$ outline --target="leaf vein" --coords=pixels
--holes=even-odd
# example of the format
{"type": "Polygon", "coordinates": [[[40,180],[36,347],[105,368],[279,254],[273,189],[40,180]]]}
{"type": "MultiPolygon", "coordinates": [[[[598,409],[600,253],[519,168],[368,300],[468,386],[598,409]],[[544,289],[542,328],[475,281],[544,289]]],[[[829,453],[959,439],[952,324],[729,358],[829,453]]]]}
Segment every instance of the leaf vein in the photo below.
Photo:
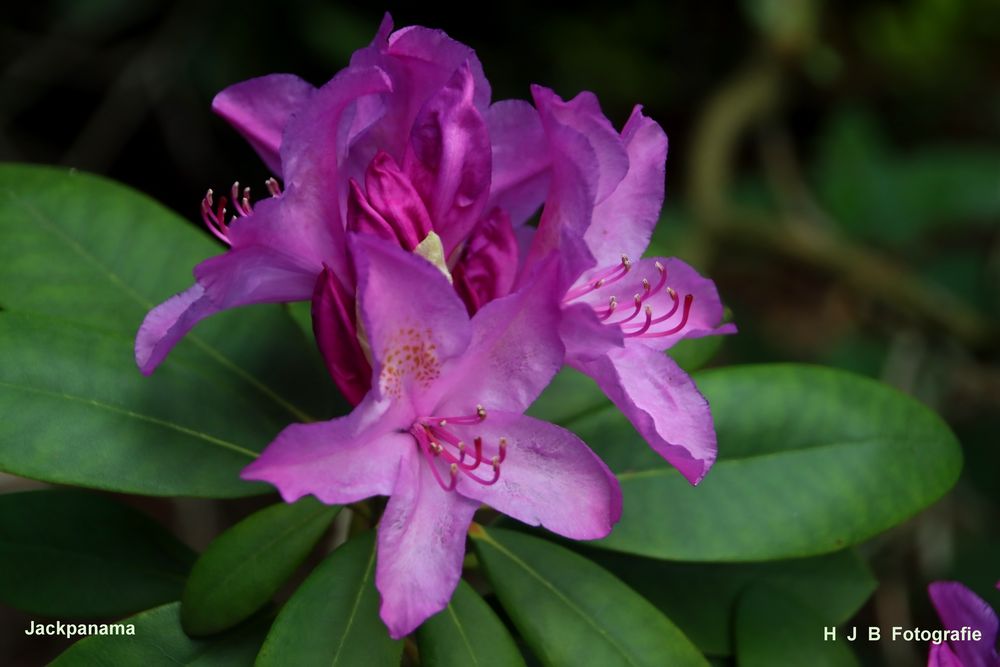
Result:
{"type": "Polygon", "coordinates": [[[375,560],[376,549],[373,549],[358,588],[357,594],[352,605],[351,610],[346,626],[335,651],[332,666],[338,665],[341,653],[356,618],[365,587],[365,582],[369,579],[375,560]]]}
{"type": "Polygon", "coordinates": [[[258,458],[258,453],[222,439],[178,424],[99,401],[61,392],[56,392],[4,382],[0,381],[0,387],[35,393],[42,395],[87,405],[175,431],[246,456],[253,459],[258,458]]]}
{"type": "Polygon", "coordinates": [[[521,559],[487,534],[485,538],[490,544],[524,570],[531,576],[539,581],[544,587],[548,589],[572,611],[579,616],[621,654],[629,664],[638,666],[624,647],[619,644],[601,625],[593,620],[585,611],[580,608],[569,598],[556,588],[545,578],[521,559]]]}
{"type": "MultiPolygon", "coordinates": [[[[44,229],[62,241],[75,253],[91,265],[111,283],[147,311],[153,307],[153,303],[134,290],[120,277],[78,241],[58,227],[29,202],[17,196],[9,187],[6,191],[9,199],[24,210],[44,229]]],[[[224,368],[232,372],[279,405],[301,421],[315,421],[307,413],[285,399],[263,382],[236,364],[221,352],[194,334],[188,334],[187,338],[200,348],[224,368]]]]}

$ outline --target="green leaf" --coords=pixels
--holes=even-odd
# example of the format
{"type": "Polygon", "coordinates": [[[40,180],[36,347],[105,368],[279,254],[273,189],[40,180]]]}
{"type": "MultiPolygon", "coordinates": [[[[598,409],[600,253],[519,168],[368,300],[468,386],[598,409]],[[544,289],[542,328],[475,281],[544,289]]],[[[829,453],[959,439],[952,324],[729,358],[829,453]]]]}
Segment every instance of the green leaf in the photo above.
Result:
{"type": "Polygon", "coordinates": [[[193,552],[144,514],[97,494],[71,490],[52,490],[0,495],[0,601],[31,613],[60,618],[76,618],[118,616],[176,599],[180,596],[185,576],[194,560],[193,552]]]}
{"type": "Polygon", "coordinates": [[[848,646],[840,641],[824,641],[824,622],[809,609],[780,591],[764,585],[758,585],[747,591],[740,599],[735,618],[735,640],[737,661],[740,667],[772,667],[776,665],[808,665],[812,667],[851,667],[859,663],[848,646]]]}
{"type": "Polygon", "coordinates": [[[166,363],[147,379],[140,374],[133,359],[134,334],[149,309],[191,284],[191,269],[198,262],[223,250],[206,235],[149,199],[122,186],[94,176],[48,168],[0,165],[0,471],[51,482],[150,495],[229,497],[261,493],[267,486],[240,481],[239,472],[282,428],[292,422],[323,417],[337,404],[315,349],[280,306],[256,306],[216,315],[203,322],[172,352],[166,363]]]}
{"type": "Polygon", "coordinates": [[[77,642],[51,663],[51,667],[104,667],[122,665],[184,665],[192,667],[245,667],[252,664],[267,628],[266,619],[248,624],[211,640],[190,639],[182,630],[179,617],[180,603],[176,602],[146,611],[117,623],[126,627],[130,624],[134,626],[134,635],[111,634],[90,636],[77,642]]]}
{"type": "Polygon", "coordinates": [[[466,582],[460,581],[447,608],[424,622],[417,632],[421,663],[424,667],[523,667],[525,663],[514,641],[503,624],[486,603],[466,582]]]}
{"type": "Polygon", "coordinates": [[[671,619],[705,654],[730,655],[732,651],[732,621],[738,599],[743,591],[762,582],[792,598],[812,613],[825,625],[836,625],[845,621],[856,613],[876,588],[877,583],[864,561],[852,549],[818,557],[761,563],[729,564],[678,563],[588,549],[582,552],[610,571],[646,598],[671,619]]]}
{"type": "Polygon", "coordinates": [[[1000,171],[1000,152],[976,147],[936,146],[912,151],[904,156],[891,153],[878,126],[870,115],[856,111],[839,114],[823,134],[816,174],[819,198],[836,222],[854,236],[893,245],[903,245],[936,227],[954,229],[957,223],[980,227],[992,225],[1000,211],[1000,185],[996,176],[1000,171]]]}
{"type": "Polygon", "coordinates": [[[184,630],[192,635],[207,635],[216,633],[238,624],[264,605],[301,564],[323,534],[340,508],[324,505],[309,496],[293,504],[279,503],[251,515],[216,538],[197,561],[186,584],[182,598],[181,617],[184,630]]]}
{"type": "Polygon", "coordinates": [[[302,332],[305,337],[311,341],[315,341],[314,337],[312,323],[311,302],[293,302],[284,305],[289,315],[302,332]]]}
{"type": "Polygon", "coordinates": [[[573,431],[598,453],[611,469],[617,471],[663,466],[664,462],[639,436],[625,417],[610,401],[590,377],[574,369],[567,367],[562,369],[534,403],[527,409],[527,414],[565,427],[573,431]]]}
{"type": "Polygon", "coordinates": [[[609,401],[594,381],[587,376],[569,367],[564,367],[553,379],[549,385],[528,409],[527,414],[543,420],[568,426],[592,413],[602,412],[612,406],[609,401]]]}
{"type": "Polygon", "coordinates": [[[256,662],[257,667],[292,665],[297,666],[352,667],[356,665],[396,667],[399,663],[403,643],[391,640],[378,614],[379,600],[374,584],[375,554],[375,533],[369,532],[352,539],[332,553],[305,581],[283,608],[270,631],[256,662]]]}
{"type": "Polygon", "coordinates": [[[907,519],[940,498],[955,482],[961,467],[961,448],[945,423],[921,403],[883,384],[838,370],[796,365],[761,365],[712,370],[694,376],[711,405],[719,444],[719,459],[700,486],[693,487],[653,454],[618,411],[606,410],[570,424],[617,472],[624,496],[623,517],[610,536],[595,546],[658,558],[693,561],[756,561],[799,557],[829,553],[863,541],[907,519]]]}
{"type": "Polygon", "coordinates": [[[675,344],[667,353],[680,367],[689,373],[705,366],[717,353],[725,340],[726,336],[706,336],[706,337],[682,340],[675,344]]]}
{"type": "Polygon", "coordinates": [[[674,625],[652,605],[608,572],[581,556],[545,540],[512,531],[474,527],[471,531],[477,554],[503,606],[532,650],[545,665],[707,665],[706,660],[674,625]]]}

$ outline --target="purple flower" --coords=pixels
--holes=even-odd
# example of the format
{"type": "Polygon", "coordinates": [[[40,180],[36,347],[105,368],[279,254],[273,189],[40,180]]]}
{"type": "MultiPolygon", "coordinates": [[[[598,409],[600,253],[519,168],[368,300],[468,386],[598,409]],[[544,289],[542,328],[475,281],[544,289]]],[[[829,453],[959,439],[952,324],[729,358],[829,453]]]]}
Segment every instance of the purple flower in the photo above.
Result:
{"type": "Polygon", "coordinates": [[[645,251],[663,203],[667,137],[637,106],[619,134],[605,117],[592,93],[583,93],[566,103],[550,90],[535,86],[532,92],[537,113],[526,103],[512,102],[492,106],[487,115],[494,151],[494,178],[491,199],[511,210],[518,235],[529,237],[522,277],[528,273],[536,260],[558,250],[563,270],[559,287],[563,317],[560,329],[570,365],[592,377],[654,449],[693,483],[699,482],[716,459],[716,440],[709,407],[689,376],[664,352],[681,339],[736,332],[732,324],[722,324],[723,309],[714,284],[677,259],[654,258],[632,261],[645,251]],[[520,225],[544,201],[537,233],[520,225]],[[513,159],[518,154],[531,155],[531,159],[513,159]]]}
{"type": "Polygon", "coordinates": [[[981,633],[980,640],[951,638],[944,642],[931,645],[928,667],[1000,667],[1000,659],[996,647],[999,624],[997,615],[987,603],[961,583],[949,581],[939,581],[928,585],[929,595],[946,631],[962,634],[971,634],[974,630],[981,633]]]}
{"type": "Polygon", "coordinates": [[[393,239],[406,248],[443,261],[465,243],[479,223],[494,227],[505,219],[500,212],[487,210],[491,170],[490,142],[483,114],[489,105],[490,91],[474,52],[438,31],[413,26],[394,32],[388,15],[371,45],[354,53],[350,65],[318,90],[292,75],[271,75],[237,84],[219,93],[212,108],[244,135],[285,187],[273,178],[266,183],[271,196],[252,204],[250,191],[234,184],[229,202],[208,191],[201,212],[210,230],[231,248],[225,254],[206,260],[194,269],[196,284],[150,311],[139,330],[134,351],[142,372],[151,374],[172,348],[197,322],[218,311],[249,304],[315,299],[323,329],[317,333],[335,380],[350,400],[357,404],[367,391],[371,371],[363,357],[351,353],[355,336],[353,316],[343,319],[338,314],[353,314],[354,272],[345,239],[348,229],[393,239]]]}
{"type": "Polygon", "coordinates": [[[268,180],[269,197],[252,205],[249,190],[232,187],[229,221],[224,200],[208,195],[201,209],[207,225],[231,250],[195,267],[195,285],[149,312],[136,338],[136,359],[143,372],[151,373],[177,341],[200,320],[220,310],[252,303],[312,300],[314,333],[331,375],[347,399],[358,405],[370,387],[373,370],[359,342],[355,300],[357,279],[346,241],[349,231],[380,237],[432,260],[448,275],[470,314],[519,287],[528,287],[540,260],[558,252],[561,271],[553,286],[567,363],[592,376],[654,449],[696,484],[715,460],[716,444],[709,407],[689,377],[663,351],[682,339],[735,331],[733,325],[721,325],[722,309],[714,284],[677,259],[638,259],[647,245],[662,204],[667,143],[663,130],[637,107],[620,133],[615,131],[590,92],[565,102],[548,89],[533,87],[534,106],[518,99],[490,103],[490,90],[474,52],[441,32],[413,26],[394,32],[387,16],[371,45],[355,53],[349,66],[318,90],[291,75],[273,75],[237,84],[217,95],[212,107],[242,133],[284,184],[268,180]],[[524,223],[542,206],[538,230],[524,223]]]}
{"type": "Polygon", "coordinates": [[[351,503],[380,494],[390,498],[379,525],[376,583],[382,597],[381,615],[394,638],[402,637],[446,605],[460,577],[466,533],[476,509],[482,502],[523,522],[544,527],[571,539],[598,539],[608,534],[621,513],[621,496],[615,477],[584,443],[568,431],[522,414],[559,368],[563,353],[557,332],[558,310],[553,302],[554,262],[540,266],[533,279],[538,288],[518,291],[489,303],[472,317],[440,270],[425,260],[370,235],[353,235],[352,248],[357,274],[359,320],[370,353],[373,387],[351,414],[325,423],[299,424],[286,428],[255,462],[243,470],[244,479],[272,482],[289,503],[308,493],[327,503],[351,503]]]}

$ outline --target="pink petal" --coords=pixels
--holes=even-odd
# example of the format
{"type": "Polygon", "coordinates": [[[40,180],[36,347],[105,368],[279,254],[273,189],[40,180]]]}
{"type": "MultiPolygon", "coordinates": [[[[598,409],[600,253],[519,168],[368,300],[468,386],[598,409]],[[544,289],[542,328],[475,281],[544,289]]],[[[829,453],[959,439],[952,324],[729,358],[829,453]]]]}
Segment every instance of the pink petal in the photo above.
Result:
{"type": "Polygon", "coordinates": [[[371,367],[365,356],[360,344],[355,320],[356,314],[356,301],[353,295],[330,270],[325,268],[316,281],[311,310],[314,335],[320,352],[335,383],[347,400],[353,405],[359,404],[371,387],[371,367]]]}
{"type": "Polygon", "coordinates": [[[625,340],[618,326],[609,326],[600,321],[591,307],[582,303],[575,303],[563,307],[563,317],[559,329],[561,338],[566,349],[566,359],[574,359],[576,363],[593,359],[602,359],[612,348],[625,348],[625,340]]]}
{"type": "Polygon", "coordinates": [[[485,115],[491,141],[492,159],[492,175],[489,208],[498,207],[508,212],[515,227],[521,226],[535,213],[545,200],[551,178],[549,150],[539,148],[546,146],[547,140],[537,111],[528,103],[522,100],[502,100],[491,105],[485,115]]]}
{"type": "Polygon", "coordinates": [[[438,268],[422,258],[376,237],[357,234],[350,238],[357,274],[359,310],[363,331],[371,348],[373,360],[373,384],[382,394],[398,398],[407,396],[423,405],[433,395],[444,364],[464,351],[468,345],[471,333],[467,312],[451,285],[438,268]]]}
{"type": "Polygon", "coordinates": [[[531,90],[547,133],[555,126],[569,128],[584,137],[593,150],[594,161],[584,166],[595,171],[597,178],[594,203],[600,203],[612,194],[629,170],[629,156],[623,144],[622,139],[602,112],[596,96],[587,90],[567,102],[550,90],[536,85],[531,90]]]}
{"type": "Polygon", "coordinates": [[[928,661],[928,667],[965,667],[962,663],[949,647],[947,643],[942,643],[938,644],[931,644],[928,661]]]}
{"type": "Polygon", "coordinates": [[[658,221],[664,196],[665,163],[667,155],[667,137],[659,125],[642,114],[640,106],[636,106],[621,133],[621,139],[628,153],[628,172],[610,195],[595,207],[591,226],[586,230],[585,239],[599,266],[616,263],[623,253],[635,259],[640,257],[648,244],[653,230],[658,221]]]}
{"type": "Polygon", "coordinates": [[[446,256],[469,235],[482,214],[489,194],[491,162],[490,141],[485,122],[474,104],[475,80],[467,61],[423,107],[414,122],[404,166],[428,208],[436,231],[442,239],[446,256]]]}
{"type": "Polygon", "coordinates": [[[474,472],[489,481],[493,476],[489,459],[498,454],[498,443],[501,436],[508,441],[506,454],[499,466],[499,480],[494,484],[486,486],[460,474],[456,488],[458,492],[530,525],[539,525],[570,539],[600,539],[608,534],[621,515],[621,492],[616,478],[600,459],[574,434],[552,424],[519,414],[490,411],[485,421],[478,425],[464,427],[470,437],[474,434],[483,438],[487,461],[474,472]]]}
{"type": "Polygon", "coordinates": [[[288,74],[274,74],[248,80],[228,87],[215,96],[212,103],[212,110],[226,120],[247,140],[272,172],[280,177],[282,173],[279,153],[283,132],[291,114],[307,102],[315,90],[313,86],[296,76],[288,74]]]}
{"type": "Polygon", "coordinates": [[[703,478],[716,458],[717,444],[709,405],[688,375],[671,359],[663,353],[641,346],[611,349],[605,356],[588,359],[567,358],[569,364],[594,378],[605,393],[630,421],[642,437],[666,460],[679,470],[694,485],[703,478]]]}
{"type": "Polygon", "coordinates": [[[411,80],[425,82],[424,89],[437,88],[444,84],[451,74],[466,62],[472,74],[474,85],[474,100],[477,108],[484,110],[488,107],[491,95],[491,89],[480,62],[472,48],[449,37],[444,31],[420,26],[408,26],[390,34],[388,41],[388,54],[398,61],[405,63],[411,75],[411,80]],[[439,81],[437,87],[432,84],[439,81]]]}
{"type": "MultiPolygon", "coordinates": [[[[433,229],[430,214],[408,175],[404,173],[388,153],[380,151],[368,166],[365,175],[366,203],[383,220],[392,236],[404,249],[411,251],[419,245],[433,229]]],[[[386,237],[384,233],[374,230],[381,236],[386,237]]]]}
{"type": "Polygon", "coordinates": [[[178,341],[201,320],[220,311],[249,304],[305,300],[309,298],[315,278],[311,271],[302,267],[296,258],[259,246],[250,246],[208,259],[195,267],[196,284],[187,290],[165,301],[147,314],[136,336],[135,351],[137,363],[144,374],[151,374],[178,341]]]}
{"type": "Polygon", "coordinates": [[[175,344],[199,321],[219,310],[204,293],[204,288],[197,283],[186,290],[172,297],[147,313],[138,331],[134,347],[136,362],[143,374],[150,375],[164,359],[175,344]]]}
{"type": "Polygon", "coordinates": [[[517,237],[508,215],[502,209],[494,208],[481,221],[467,242],[460,258],[452,272],[456,289],[473,315],[483,305],[508,294],[512,288],[518,271],[520,249],[517,237]]]}
{"type": "Polygon", "coordinates": [[[549,262],[533,275],[527,286],[512,294],[486,304],[472,319],[472,339],[462,358],[448,369],[447,385],[442,398],[444,405],[437,414],[470,414],[479,403],[489,410],[524,411],[544,389],[562,364],[564,351],[558,335],[559,312],[555,288],[557,263],[549,262]]]}
{"type": "Polygon", "coordinates": [[[587,136],[565,121],[565,103],[549,90],[535,86],[533,90],[545,134],[552,165],[550,187],[537,231],[534,235],[524,265],[524,272],[554,252],[558,252],[567,271],[566,285],[582,272],[594,266],[594,260],[584,240],[584,234],[590,223],[600,183],[600,160],[594,144],[587,136]]]}
{"type": "Polygon", "coordinates": [[[963,667],[998,667],[1000,660],[996,648],[997,635],[1000,630],[1000,621],[991,606],[961,583],[950,581],[938,581],[929,585],[928,589],[932,602],[946,630],[960,630],[964,626],[982,631],[982,638],[979,642],[969,641],[954,641],[949,644],[963,667]]]}
{"type": "MultiPolygon", "coordinates": [[[[354,147],[383,116],[382,95],[390,90],[390,83],[384,72],[376,68],[348,68],[340,72],[329,82],[317,90],[310,100],[289,121],[282,143],[281,154],[286,190],[281,199],[287,201],[287,215],[281,222],[280,231],[286,245],[293,245],[301,252],[320,261],[317,274],[324,262],[340,277],[348,275],[344,230],[350,177],[359,177],[375,151],[360,153],[354,147]]],[[[276,233],[256,242],[271,245],[278,241],[276,233]]]]}
{"type": "Polygon", "coordinates": [[[310,493],[327,504],[347,504],[377,495],[389,495],[395,487],[399,460],[414,448],[412,436],[397,432],[413,416],[393,409],[370,394],[367,399],[347,416],[330,421],[305,424],[294,424],[284,429],[256,460],[241,472],[242,479],[268,482],[277,487],[286,502],[292,502],[310,493]]]}
{"type": "Polygon", "coordinates": [[[429,617],[446,607],[461,575],[467,530],[479,503],[454,492],[446,492],[439,485],[426,463],[412,443],[399,463],[397,482],[378,527],[376,585],[382,596],[380,614],[392,637],[398,639],[410,633],[429,617]]]}
{"type": "Polygon", "coordinates": [[[391,17],[387,14],[370,46],[355,52],[351,60],[351,66],[376,66],[386,72],[391,79],[392,93],[386,96],[386,116],[366,141],[370,146],[373,154],[376,147],[386,151],[398,160],[402,160],[414,121],[423,106],[454,74],[458,68],[467,62],[475,82],[474,100],[478,109],[485,110],[489,103],[490,89],[479,62],[471,48],[448,37],[444,32],[416,26],[405,28],[393,33],[391,17]]]}
{"type": "Polygon", "coordinates": [[[398,238],[391,224],[371,205],[366,194],[354,178],[350,179],[346,218],[346,227],[349,232],[369,234],[375,235],[388,241],[397,242],[406,247],[402,241],[398,238]]]}
{"type": "Polygon", "coordinates": [[[257,303],[276,303],[307,300],[311,298],[317,273],[312,267],[303,267],[300,258],[285,254],[266,246],[255,245],[230,251],[204,261],[195,267],[194,272],[198,282],[219,310],[257,303]]]}

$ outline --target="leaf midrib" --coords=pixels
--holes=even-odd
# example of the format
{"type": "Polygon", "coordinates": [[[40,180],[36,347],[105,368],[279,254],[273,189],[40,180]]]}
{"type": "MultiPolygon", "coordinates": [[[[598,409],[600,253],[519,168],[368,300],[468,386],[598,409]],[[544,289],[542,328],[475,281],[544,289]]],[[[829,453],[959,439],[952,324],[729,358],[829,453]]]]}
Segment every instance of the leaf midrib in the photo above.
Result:
{"type": "Polygon", "coordinates": [[[42,395],[57,399],[65,400],[86,405],[148,423],[163,428],[175,431],[187,436],[202,440],[210,444],[235,452],[253,459],[259,457],[258,453],[212,435],[165,420],[100,401],[63,392],[57,392],[11,383],[0,381],[0,387],[42,395]]]}
{"type": "MultiPolygon", "coordinates": [[[[852,440],[846,440],[812,446],[804,448],[786,449],[770,452],[758,453],[746,456],[731,458],[719,459],[715,465],[719,466],[732,463],[739,464],[796,454],[802,454],[825,450],[862,446],[869,443],[884,443],[896,436],[884,435],[852,440]]],[[[665,465],[660,467],[616,473],[616,477],[621,481],[656,477],[676,474],[676,469],[665,465]]],[[[917,445],[931,445],[940,441],[932,439],[925,440],[913,438],[906,438],[905,442],[917,445]]]]}
{"type": "Polygon", "coordinates": [[[358,609],[365,590],[365,585],[369,578],[375,561],[376,551],[373,547],[363,575],[360,580],[356,595],[345,627],[333,657],[331,667],[336,667],[339,663],[341,652],[350,633],[358,613],[358,609]]]}
{"type": "Polygon", "coordinates": [[[621,654],[629,664],[639,667],[638,663],[634,662],[630,654],[606,632],[606,630],[547,580],[515,554],[498,542],[483,530],[480,539],[482,539],[518,565],[533,578],[538,581],[568,607],[572,611],[593,628],[616,650],[621,654]]]}
{"type": "MultiPolygon", "coordinates": [[[[44,215],[28,201],[18,196],[16,192],[8,187],[5,190],[10,200],[25,211],[44,229],[61,241],[82,259],[90,264],[107,278],[109,282],[147,311],[153,308],[154,304],[130,287],[127,283],[77,240],[44,215]]],[[[261,380],[245,370],[217,349],[193,333],[188,333],[186,338],[201,349],[221,366],[249,384],[255,389],[272,400],[300,421],[310,422],[315,420],[304,411],[290,402],[261,380]]]]}
{"type": "Polygon", "coordinates": [[[451,602],[447,606],[447,610],[455,625],[469,656],[471,659],[473,664],[478,665],[480,664],[478,658],[456,613],[451,602]]]}
{"type": "MultiPolygon", "coordinates": [[[[225,588],[231,580],[236,577],[252,563],[256,564],[264,553],[271,550],[274,545],[281,541],[288,535],[296,532],[305,525],[310,524],[332,508],[328,506],[323,506],[315,509],[307,515],[305,519],[289,524],[257,548],[250,554],[249,558],[241,561],[234,568],[230,568],[225,576],[214,585],[203,597],[211,599],[220,592],[225,592],[225,588]]],[[[314,540],[309,547],[316,546],[314,540]]]]}

